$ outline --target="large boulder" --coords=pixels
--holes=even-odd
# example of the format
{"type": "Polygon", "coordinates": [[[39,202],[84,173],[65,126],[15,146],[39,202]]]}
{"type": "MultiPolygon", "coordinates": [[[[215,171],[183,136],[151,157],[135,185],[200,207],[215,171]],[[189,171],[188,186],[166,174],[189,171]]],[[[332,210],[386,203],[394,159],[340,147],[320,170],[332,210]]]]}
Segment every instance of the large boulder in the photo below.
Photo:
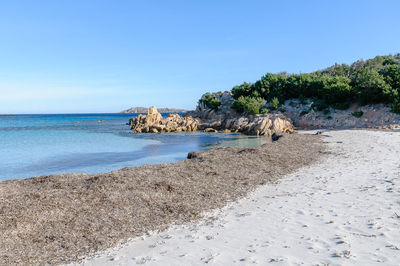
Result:
{"type": "Polygon", "coordinates": [[[212,132],[211,128],[217,130],[221,132],[232,132],[241,133],[249,135],[263,135],[270,136],[275,133],[277,134],[286,133],[294,133],[294,127],[290,119],[286,118],[284,115],[274,114],[267,114],[265,115],[258,115],[242,116],[224,119],[225,120],[203,120],[199,127],[200,130],[204,130],[206,132],[212,132]]]}
{"type": "Polygon", "coordinates": [[[147,110],[146,115],[142,115],[140,114],[136,117],[130,119],[129,124],[131,128],[131,133],[146,133],[179,132],[188,132],[197,131],[199,124],[199,120],[193,118],[189,116],[182,117],[177,114],[169,114],[164,120],[161,115],[157,110],[157,109],[154,105],[147,110]]]}
{"type": "Polygon", "coordinates": [[[250,135],[266,135],[270,136],[274,133],[280,134],[283,133],[294,133],[294,128],[290,120],[284,116],[274,115],[257,115],[255,116],[243,117],[228,119],[223,124],[225,125],[224,129],[229,129],[238,132],[250,135]]]}

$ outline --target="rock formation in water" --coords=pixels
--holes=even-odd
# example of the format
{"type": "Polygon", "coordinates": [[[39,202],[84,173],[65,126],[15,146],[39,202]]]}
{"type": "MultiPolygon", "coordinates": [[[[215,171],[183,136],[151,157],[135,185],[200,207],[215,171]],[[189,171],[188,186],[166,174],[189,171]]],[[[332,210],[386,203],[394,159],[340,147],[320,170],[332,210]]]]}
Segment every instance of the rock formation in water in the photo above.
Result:
{"type": "Polygon", "coordinates": [[[151,133],[174,132],[191,132],[199,130],[202,130],[206,132],[222,132],[226,133],[231,132],[242,133],[250,135],[265,135],[270,136],[274,133],[290,133],[294,132],[294,128],[290,120],[282,116],[269,114],[265,115],[243,116],[234,117],[230,116],[224,117],[219,116],[214,119],[202,120],[199,118],[194,118],[191,116],[180,116],[177,114],[169,114],[166,118],[162,118],[161,114],[157,110],[157,108],[153,106],[148,109],[145,115],[140,114],[136,117],[130,119],[129,123],[132,133],[151,133]]]}
{"type": "MultiPolygon", "coordinates": [[[[126,110],[121,111],[120,113],[146,113],[148,109],[149,108],[141,107],[133,107],[126,110]]],[[[184,113],[188,110],[183,109],[171,108],[158,108],[158,112],[163,113],[184,113]]]]}
{"type": "Polygon", "coordinates": [[[177,114],[169,114],[166,118],[162,118],[162,116],[154,105],[147,110],[146,115],[139,114],[137,117],[130,119],[129,124],[131,128],[131,133],[147,133],[180,132],[190,132],[198,130],[199,123],[199,119],[195,119],[191,117],[183,117],[177,114]]]}

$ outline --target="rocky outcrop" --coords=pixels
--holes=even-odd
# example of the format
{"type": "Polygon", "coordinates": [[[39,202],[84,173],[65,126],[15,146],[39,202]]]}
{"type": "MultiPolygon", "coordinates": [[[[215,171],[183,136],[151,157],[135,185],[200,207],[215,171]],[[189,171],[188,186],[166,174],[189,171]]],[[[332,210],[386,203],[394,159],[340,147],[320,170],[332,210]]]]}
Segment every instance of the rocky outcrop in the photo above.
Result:
{"type": "Polygon", "coordinates": [[[146,115],[139,114],[136,118],[131,118],[129,123],[132,133],[151,133],[174,132],[191,132],[199,130],[212,133],[218,132],[229,133],[229,132],[240,133],[251,135],[263,135],[270,136],[273,134],[290,133],[294,133],[294,128],[290,120],[281,115],[273,114],[245,116],[229,117],[222,120],[215,119],[203,120],[189,116],[182,117],[177,114],[170,114],[164,119],[155,106],[148,108],[146,115]]]}
{"type": "MultiPolygon", "coordinates": [[[[158,108],[158,112],[163,113],[184,113],[188,110],[183,109],[171,108],[158,108]]],[[[146,112],[148,108],[144,107],[133,107],[126,110],[121,111],[120,113],[146,113],[146,112]]]]}
{"type": "Polygon", "coordinates": [[[397,114],[390,112],[390,107],[382,104],[378,104],[361,106],[356,103],[352,104],[347,110],[339,110],[331,108],[328,108],[322,111],[315,110],[313,107],[313,102],[310,100],[300,103],[297,99],[285,101],[285,115],[291,119],[296,127],[302,129],[313,129],[324,128],[337,129],[360,128],[396,129],[400,128],[400,114],[397,114]],[[361,114],[360,116],[354,116],[357,112],[361,114]]]}
{"type": "Polygon", "coordinates": [[[226,91],[212,94],[221,101],[221,105],[218,108],[218,110],[212,110],[199,101],[195,111],[187,112],[185,116],[192,116],[201,119],[200,129],[206,132],[213,132],[217,131],[226,133],[230,132],[241,133],[251,135],[265,135],[270,136],[274,133],[280,134],[283,133],[290,133],[294,132],[294,128],[292,122],[282,114],[249,115],[243,114],[239,114],[231,108],[231,106],[234,100],[230,91],[226,91]]]}
{"type": "Polygon", "coordinates": [[[152,106],[147,110],[146,115],[139,114],[138,116],[129,120],[129,124],[131,128],[131,133],[146,133],[179,132],[188,132],[197,131],[199,124],[199,120],[191,117],[183,117],[176,114],[170,114],[164,119],[155,106],[152,106]]]}
{"type": "Polygon", "coordinates": [[[270,136],[274,133],[280,134],[283,133],[294,133],[294,128],[290,120],[285,117],[281,115],[276,115],[268,114],[266,115],[240,116],[241,117],[228,118],[222,121],[215,121],[213,120],[200,124],[199,128],[207,132],[212,132],[211,128],[217,130],[221,132],[228,132],[243,133],[249,135],[265,135],[270,136]]]}
{"type": "Polygon", "coordinates": [[[214,110],[207,107],[204,103],[200,102],[198,104],[195,111],[190,111],[185,114],[188,116],[197,117],[201,119],[210,120],[222,120],[228,117],[233,117],[238,115],[231,107],[234,100],[230,91],[212,93],[215,97],[221,101],[221,105],[218,108],[218,110],[214,110]]]}

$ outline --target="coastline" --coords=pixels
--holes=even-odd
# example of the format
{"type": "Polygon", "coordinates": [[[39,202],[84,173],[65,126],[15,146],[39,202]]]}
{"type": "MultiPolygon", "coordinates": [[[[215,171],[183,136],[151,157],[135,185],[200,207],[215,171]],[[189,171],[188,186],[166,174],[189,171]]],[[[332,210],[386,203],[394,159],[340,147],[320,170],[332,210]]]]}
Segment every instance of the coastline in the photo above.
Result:
{"type": "Polygon", "coordinates": [[[123,245],[104,251],[75,265],[118,265],[135,264],[158,265],[198,265],[208,263],[218,265],[250,264],[307,265],[373,265],[377,264],[392,265],[399,265],[400,231],[399,185],[400,175],[397,155],[400,151],[400,136],[398,132],[370,130],[331,130],[321,133],[323,141],[327,147],[327,154],[319,163],[304,167],[282,178],[261,186],[249,195],[218,210],[211,212],[199,222],[176,226],[164,232],[157,232],[133,239],[123,245]]]}
{"type": "Polygon", "coordinates": [[[0,260],[6,264],[38,264],[49,263],[54,264],[78,261],[88,254],[92,254],[149,231],[166,229],[173,224],[179,224],[200,219],[205,212],[219,208],[246,195],[260,185],[264,184],[316,162],[318,156],[324,152],[320,136],[293,134],[254,149],[240,148],[215,148],[208,151],[196,154],[196,158],[169,164],[149,165],[118,170],[103,174],[86,175],[82,174],[70,174],[38,177],[20,180],[0,181],[0,198],[3,203],[0,226],[3,237],[0,243],[0,260]]]}

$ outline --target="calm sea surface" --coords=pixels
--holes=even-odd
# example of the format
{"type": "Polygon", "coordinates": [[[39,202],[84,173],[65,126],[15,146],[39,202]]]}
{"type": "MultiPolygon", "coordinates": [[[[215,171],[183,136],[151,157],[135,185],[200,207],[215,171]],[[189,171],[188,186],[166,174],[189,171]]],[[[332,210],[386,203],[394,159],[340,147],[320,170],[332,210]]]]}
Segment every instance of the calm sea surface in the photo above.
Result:
{"type": "Polygon", "coordinates": [[[105,172],[125,167],[176,161],[185,159],[189,151],[201,151],[216,145],[254,147],[266,141],[264,139],[255,137],[248,137],[236,134],[190,133],[150,134],[129,134],[129,128],[126,124],[130,118],[138,114],[57,114],[54,115],[0,115],[0,180],[31,177],[41,175],[76,172],[93,173],[105,172]]]}

